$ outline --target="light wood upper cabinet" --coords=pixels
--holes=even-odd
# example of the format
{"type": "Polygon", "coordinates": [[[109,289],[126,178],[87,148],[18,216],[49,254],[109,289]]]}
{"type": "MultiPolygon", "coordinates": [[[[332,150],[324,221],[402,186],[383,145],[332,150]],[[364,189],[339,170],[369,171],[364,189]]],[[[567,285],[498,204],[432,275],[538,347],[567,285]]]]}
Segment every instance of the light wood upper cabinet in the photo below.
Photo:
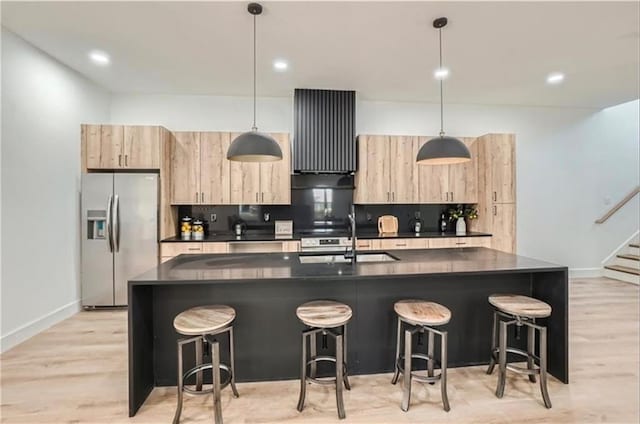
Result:
{"type": "Polygon", "coordinates": [[[205,204],[213,204],[218,205],[231,203],[230,165],[230,161],[225,158],[230,144],[230,134],[221,132],[202,132],[200,138],[200,203],[205,204]]]}
{"type": "Polygon", "coordinates": [[[171,181],[171,204],[199,204],[201,196],[200,183],[200,133],[194,132],[174,132],[172,137],[171,156],[171,164],[172,168],[171,181]]]}
{"type": "MultiPolygon", "coordinates": [[[[476,203],[478,199],[478,176],[477,172],[478,166],[478,155],[476,142],[474,138],[462,138],[461,141],[463,141],[471,151],[471,161],[462,164],[450,165],[418,165],[419,171],[419,197],[420,203],[438,203],[467,204],[476,203]]],[[[431,137],[420,137],[419,147],[428,141],[431,137]]]]}
{"type": "Polygon", "coordinates": [[[82,125],[82,134],[84,169],[92,170],[97,169],[160,169],[161,135],[161,128],[157,126],[132,126],[110,125],[82,125]]]}
{"type": "Polygon", "coordinates": [[[85,161],[87,169],[115,169],[123,166],[124,127],[111,125],[83,125],[82,130],[85,146],[85,161]]]}
{"type": "Polygon", "coordinates": [[[360,135],[358,139],[358,170],[356,174],[354,199],[355,203],[367,204],[416,203],[418,199],[418,168],[415,160],[418,144],[418,137],[400,136],[360,135]]]}
{"type": "Polygon", "coordinates": [[[285,133],[278,133],[276,134],[271,134],[279,144],[282,151],[283,156],[281,161],[269,162],[260,163],[260,190],[259,203],[264,204],[291,204],[291,155],[290,150],[289,135],[285,133]]]}
{"type": "Polygon", "coordinates": [[[491,178],[492,198],[495,203],[511,203],[515,202],[515,138],[512,134],[493,134],[489,136],[490,150],[490,166],[489,166],[491,178]]]}
{"type": "MultiPolygon", "coordinates": [[[[256,162],[248,162],[230,161],[230,195],[232,204],[258,204],[260,201],[260,178],[261,174],[260,163],[256,162]]],[[[229,139],[233,140],[242,133],[232,133],[229,139]]]]}
{"type": "MultiPolygon", "coordinates": [[[[230,161],[230,188],[232,204],[291,204],[291,158],[289,138],[288,133],[274,133],[270,134],[280,145],[283,155],[283,159],[279,161],[258,163],[230,161]]],[[[235,139],[241,133],[232,133],[231,140],[235,139]]]]}
{"type": "Polygon", "coordinates": [[[358,170],[355,176],[355,183],[354,202],[363,204],[370,203],[390,203],[390,169],[391,165],[390,146],[390,137],[375,135],[371,136],[367,135],[362,135],[358,137],[358,170]]]}
{"type": "Polygon", "coordinates": [[[406,136],[392,136],[390,139],[390,150],[389,148],[391,166],[389,191],[390,191],[391,203],[417,203],[419,196],[418,174],[419,170],[416,160],[419,138],[406,136]]]}
{"type": "Polygon", "coordinates": [[[160,165],[160,127],[154,126],[124,126],[124,133],[123,158],[122,163],[124,167],[135,169],[159,169],[160,165]]]}
{"type": "Polygon", "coordinates": [[[469,149],[471,153],[471,161],[466,163],[461,164],[449,165],[448,186],[449,195],[448,202],[470,204],[474,204],[478,202],[478,144],[475,138],[463,138],[462,140],[469,149]]]}

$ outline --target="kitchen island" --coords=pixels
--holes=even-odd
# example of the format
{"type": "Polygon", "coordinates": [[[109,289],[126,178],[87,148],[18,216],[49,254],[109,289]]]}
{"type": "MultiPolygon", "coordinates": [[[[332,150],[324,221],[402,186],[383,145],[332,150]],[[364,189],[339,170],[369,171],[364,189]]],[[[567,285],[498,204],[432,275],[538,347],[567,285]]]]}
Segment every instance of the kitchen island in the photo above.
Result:
{"type": "MultiPolygon", "coordinates": [[[[393,251],[395,261],[363,263],[302,263],[300,258],[308,255],[297,253],[202,255],[181,255],[129,281],[129,414],[133,417],[155,386],[177,385],[177,338],[172,323],[177,314],[191,307],[206,304],[226,304],[236,309],[237,317],[234,323],[237,381],[262,381],[298,378],[303,324],[296,319],[295,311],[298,305],[313,299],[332,299],[348,304],[354,311],[348,330],[348,361],[350,374],[371,374],[393,371],[396,323],[393,308],[394,301],[407,298],[420,298],[440,303],[452,310],[452,320],[445,326],[449,333],[449,367],[488,364],[492,311],[486,297],[494,293],[511,293],[532,296],[550,304],[553,309],[552,316],[540,322],[548,327],[548,369],[551,375],[568,384],[568,271],[565,267],[485,248],[449,249],[393,251]]],[[[187,351],[185,355],[186,368],[193,366],[193,354],[187,351]]],[[[221,340],[221,352],[226,352],[226,340],[221,340]]],[[[523,344],[525,336],[510,343],[523,344]]]]}

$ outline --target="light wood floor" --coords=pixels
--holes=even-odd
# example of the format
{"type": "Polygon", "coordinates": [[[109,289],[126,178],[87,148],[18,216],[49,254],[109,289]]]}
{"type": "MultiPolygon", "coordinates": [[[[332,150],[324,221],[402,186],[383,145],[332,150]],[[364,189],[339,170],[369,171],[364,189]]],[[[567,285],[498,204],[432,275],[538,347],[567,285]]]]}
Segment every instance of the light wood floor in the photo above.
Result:
{"type": "MultiPolygon", "coordinates": [[[[546,410],[542,404],[538,385],[532,384],[523,376],[514,376],[509,379],[504,399],[494,397],[496,377],[484,375],[484,367],[450,369],[449,378],[451,412],[446,413],[441,409],[439,386],[415,384],[410,410],[407,414],[400,410],[401,388],[389,384],[390,375],[357,376],[351,378],[352,392],[345,392],[346,422],[371,423],[439,422],[516,423],[602,422],[639,423],[639,287],[602,278],[574,280],[570,282],[570,338],[571,384],[565,385],[552,378],[549,389],[554,409],[546,410]]],[[[127,370],[126,315],[123,311],[112,312],[82,312],[1,355],[1,414],[3,423],[168,423],[172,420],[175,404],[175,388],[155,389],[136,417],[127,418],[127,370]]],[[[327,387],[312,385],[308,391],[306,408],[302,414],[297,412],[298,381],[238,384],[241,398],[233,400],[228,389],[223,392],[223,411],[225,423],[338,422],[333,391],[327,387]]],[[[210,397],[186,397],[182,423],[213,422],[210,397]]]]}

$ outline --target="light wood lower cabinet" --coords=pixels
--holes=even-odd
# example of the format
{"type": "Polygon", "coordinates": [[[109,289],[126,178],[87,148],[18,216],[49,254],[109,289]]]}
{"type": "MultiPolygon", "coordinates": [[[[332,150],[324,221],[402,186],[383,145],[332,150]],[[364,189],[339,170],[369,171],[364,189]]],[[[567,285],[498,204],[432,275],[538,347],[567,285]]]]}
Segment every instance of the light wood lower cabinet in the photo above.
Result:
{"type": "Polygon", "coordinates": [[[516,249],[516,205],[512,203],[507,203],[503,204],[494,204],[492,207],[492,232],[493,236],[491,242],[491,248],[509,253],[515,253],[516,249]]]}
{"type": "Polygon", "coordinates": [[[478,237],[456,237],[434,238],[411,238],[377,239],[367,239],[357,240],[356,246],[358,250],[362,251],[373,250],[401,250],[437,248],[470,247],[491,247],[491,236],[482,236],[478,237]]]}
{"type": "Polygon", "coordinates": [[[373,245],[375,250],[396,250],[419,249],[426,249],[430,246],[428,245],[429,240],[425,238],[417,238],[413,239],[403,238],[396,239],[379,239],[373,240],[373,245]]]}
{"type": "Polygon", "coordinates": [[[435,249],[440,248],[470,247],[490,247],[491,237],[487,236],[485,237],[458,237],[436,238],[429,239],[429,248],[435,249]]]}
{"type": "Polygon", "coordinates": [[[300,242],[296,240],[272,241],[249,242],[245,241],[237,242],[170,242],[160,243],[160,261],[165,262],[170,259],[181,254],[214,254],[237,253],[267,253],[290,252],[298,252],[300,249],[300,242]]]}

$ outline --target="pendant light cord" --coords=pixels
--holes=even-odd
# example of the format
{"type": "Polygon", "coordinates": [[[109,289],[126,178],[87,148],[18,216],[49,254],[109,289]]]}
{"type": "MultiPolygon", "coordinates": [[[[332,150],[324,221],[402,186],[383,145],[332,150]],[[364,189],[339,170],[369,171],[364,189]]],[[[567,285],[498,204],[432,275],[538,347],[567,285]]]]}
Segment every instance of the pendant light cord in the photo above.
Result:
{"type": "Polygon", "coordinates": [[[252,130],[257,132],[256,119],[256,92],[257,94],[256,87],[256,55],[257,57],[256,50],[256,15],[253,15],[253,123],[252,130]]]}
{"type": "MultiPolygon", "coordinates": [[[[444,76],[441,75],[440,82],[440,102],[441,122],[440,135],[442,138],[445,134],[443,128],[444,128],[443,119],[443,82],[444,76]]],[[[442,66],[443,63],[442,58],[442,28],[439,28],[439,55],[440,67],[439,69],[441,73],[443,69],[442,66]]]]}

